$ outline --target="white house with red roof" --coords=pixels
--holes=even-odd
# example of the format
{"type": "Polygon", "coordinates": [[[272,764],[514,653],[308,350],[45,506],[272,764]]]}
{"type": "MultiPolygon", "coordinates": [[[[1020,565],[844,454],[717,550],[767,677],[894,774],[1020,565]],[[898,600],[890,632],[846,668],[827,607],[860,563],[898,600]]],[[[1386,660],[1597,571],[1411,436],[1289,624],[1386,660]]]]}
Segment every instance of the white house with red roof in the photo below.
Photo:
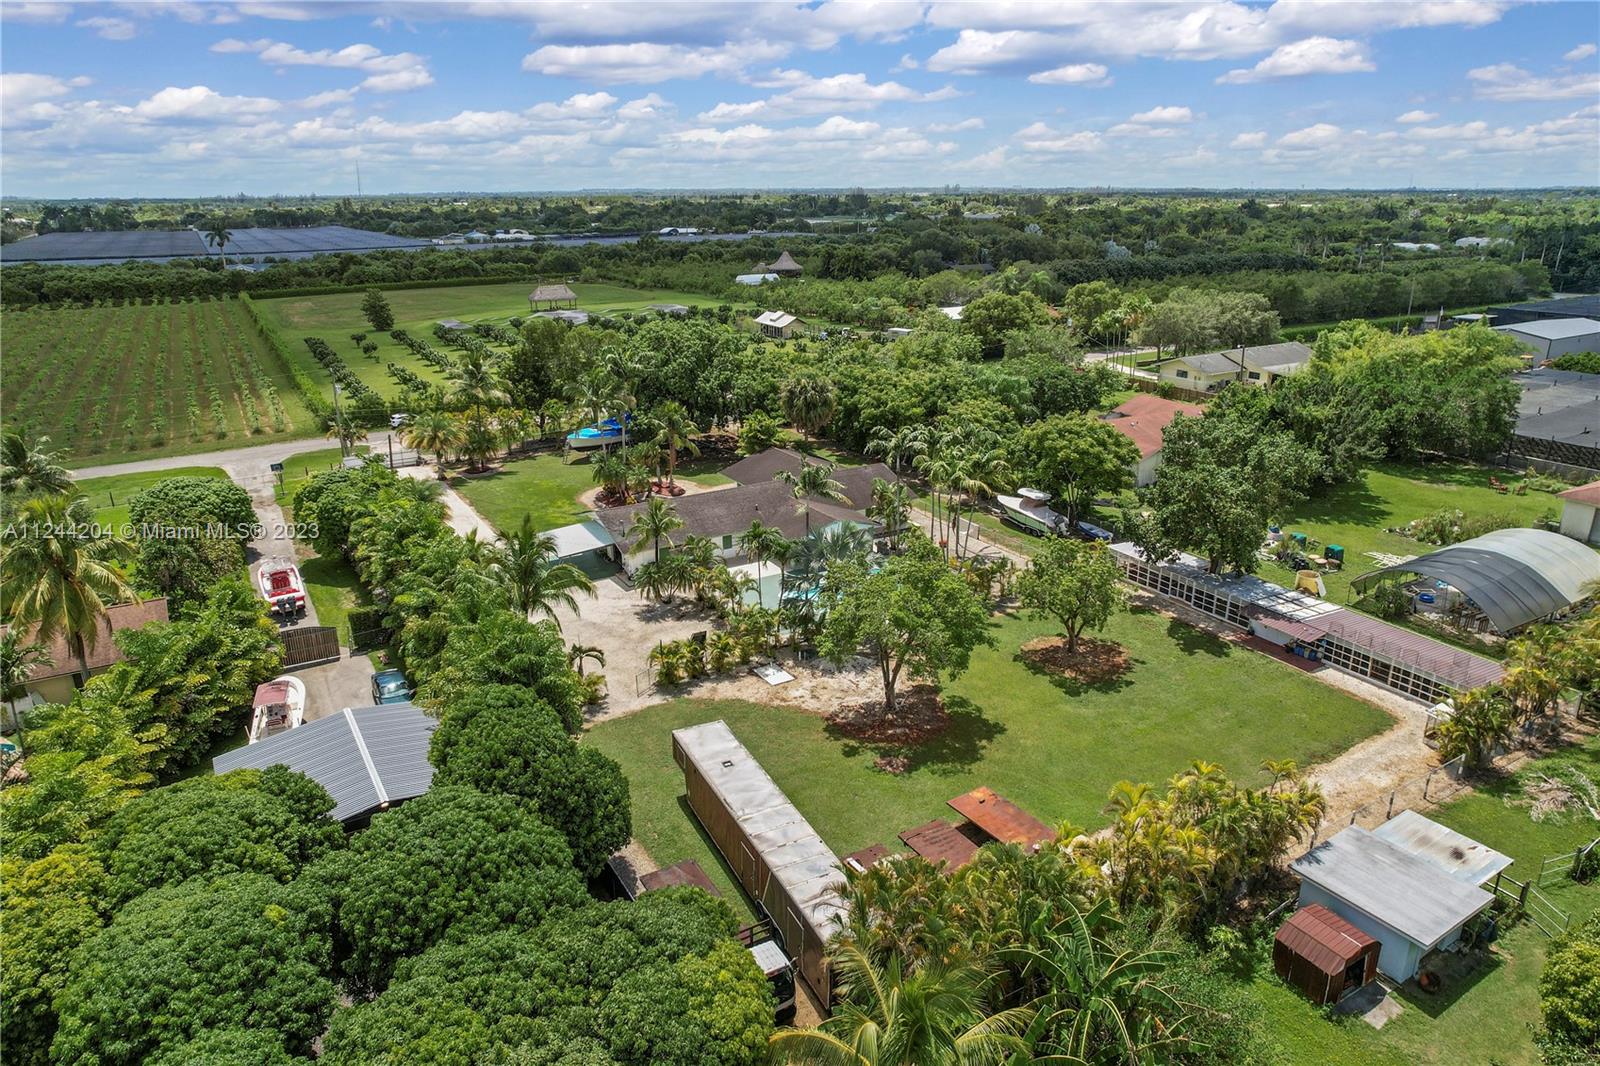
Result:
{"type": "Polygon", "coordinates": [[[1149,393],[1140,393],[1106,414],[1103,419],[1130,439],[1139,450],[1140,458],[1132,469],[1136,486],[1143,487],[1153,482],[1161,461],[1164,431],[1177,415],[1200,417],[1205,409],[1196,404],[1173,401],[1149,393]]]}

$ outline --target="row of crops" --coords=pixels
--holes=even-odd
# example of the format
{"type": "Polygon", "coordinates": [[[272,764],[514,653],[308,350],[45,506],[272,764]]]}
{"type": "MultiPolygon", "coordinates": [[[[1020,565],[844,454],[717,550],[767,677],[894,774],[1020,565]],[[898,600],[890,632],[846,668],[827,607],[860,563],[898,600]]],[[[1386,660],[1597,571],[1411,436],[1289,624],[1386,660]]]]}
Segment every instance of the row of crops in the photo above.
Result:
{"type": "Polygon", "coordinates": [[[196,450],[209,445],[307,434],[317,429],[281,361],[247,320],[236,301],[218,301],[7,312],[4,317],[5,353],[3,372],[6,424],[48,436],[72,457],[123,455],[134,452],[196,450]]]}

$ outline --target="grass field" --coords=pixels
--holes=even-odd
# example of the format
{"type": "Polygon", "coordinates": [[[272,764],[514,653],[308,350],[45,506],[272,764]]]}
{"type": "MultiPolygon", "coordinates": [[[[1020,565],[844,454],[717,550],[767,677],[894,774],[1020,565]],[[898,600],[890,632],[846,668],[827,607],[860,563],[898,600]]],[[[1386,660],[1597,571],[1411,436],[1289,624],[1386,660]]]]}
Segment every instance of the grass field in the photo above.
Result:
{"type": "Polygon", "coordinates": [[[135,494],[160,482],[174,477],[203,477],[226,478],[225,472],[218,467],[194,466],[138,473],[87,479],[76,482],[76,492],[86,497],[95,509],[95,521],[102,526],[119,529],[129,523],[129,502],[135,494]]]}
{"type": "MultiPolygon", "coordinates": [[[[303,338],[314,335],[329,343],[363,382],[386,399],[398,395],[401,390],[386,373],[391,361],[432,382],[442,381],[442,375],[384,333],[372,333],[359,308],[365,294],[358,292],[256,301],[256,307],[281,330],[298,365],[320,382],[331,380],[304,347],[303,338]],[[380,346],[373,356],[364,355],[349,337],[359,331],[380,346]]],[[[403,290],[386,293],[398,327],[431,343],[436,321],[453,318],[470,324],[486,320],[504,325],[510,317],[529,315],[528,295],[534,282],[403,290]]],[[[596,312],[629,312],[643,310],[653,303],[712,304],[706,295],[667,290],[643,290],[608,284],[574,284],[580,309],[596,312]]]]}
{"type": "Polygon", "coordinates": [[[895,777],[872,768],[881,750],[830,734],[821,715],[736,701],[676,700],[593,726],[585,739],[620,762],[631,783],[635,835],[661,865],[694,858],[736,900],[728,873],[681,802],[683,777],[671,758],[670,731],[722,717],[840,856],[876,842],[900,848],[896,833],[936,817],[953,817],[945,801],[978,785],[989,785],[1046,821],[1100,826],[1106,794],[1119,779],[1160,782],[1196,758],[1217,761],[1241,778],[1260,782],[1259,763],[1268,758],[1296,758],[1304,765],[1319,761],[1390,725],[1387,714],[1280,663],[1149,611],[1119,616],[1106,633],[1129,650],[1134,668],[1119,680],[1088,688],[1035,672],[1018,659],[1019,644],[1053,630],[1049,624],[999,616],[992,627],[997,646],[975,653],[970,671],[944,688],[954,721],[945,735],[912,752],[910,772],[895,777]]]}
{"type": "Polygon", "coordinates": [[[496,472],[481,476],[453,478],[452,484],[488,521],[503,532],[517,528],[525,514],[532,514],[535,529],[546,530],[579,521],[588,511],[577,503],[577,496],[595,486],[589,461],[565,464],[559,455],[551,454],[506,463],[496,472]]]}
{"type": "MultiPolygon", "coordinates": [[[[1416,1064],[1497,1063],[1507,1066],[1533,1066],[1541,1060],[1528,1027],[1538,1019],[1537,981],[1551,942],[1530,922],[1523,921],[1501,934],[1489,966],[1435,996],[1404,991],[1404,1012],[1378,1032],[1357,1019],[1331,1020],[1268,973],[1258,974],[1249,986],[1267,1027],[1281,1045],[1281,1062],[1295,1066],[1321,1066],[1329,1062],[1358,1062],[1389,1066],[1416,1064]]],[[[1579,815],[1535,823],[1518,802],[1523,779],[1562,766],[1578,767],[1593,780],[1600,780],[1600,741],[1590,740],[1587,745],[1532,764],[1516,775],[1425,814],[1514,858],[1509,874],[1524,880],[1533,874],[1543,859],[1570,850],[1600,834],[1600,823],[1579,815]]],[[[1542,888],[1550,900],[1578,921],[1600,909],[1600,888],[1556,878],[1542,888]]]]}
{"type": "MultiPolygon", "coordinates": [[[[1525,495],[1502,494],[1488,486],[1491,473],[1510,485],[1519,482],[1521,477],[1473,464],[1384,464],[1367,470],[1362,477],[1300,504],[1282,521],[1285,532],[1304,532],[1322,542],[1342,545],[1345,549],[1345,569],[1323,576],[1330,602],[1345,603],[1352,579],[1381,566],[1363,553],[1370,551],[1414,557],[1435,550],[1434,546],[1384,531],[1445,508],[1460,510],[1468,516],[1507,514],[1524,526],[1536,525],[1546,514],[1559,515],[1561,501],[1552,493],[1530,491],[1525,495]]],[[[1263,562],[1260,575],[1282,584],[1293,585],[1294,574],[1283,566],[1263,562]]]]}
{"type": "Polygon", "coordinates": [[[5,351],[3,380],[8,424],[48,435],[69,460],[115,459],[196,453],[242,443],[259,443],[307,435],[317,429],[287,371],[236,300],[78,309],[9,311],[4,315],[5,351]]]}

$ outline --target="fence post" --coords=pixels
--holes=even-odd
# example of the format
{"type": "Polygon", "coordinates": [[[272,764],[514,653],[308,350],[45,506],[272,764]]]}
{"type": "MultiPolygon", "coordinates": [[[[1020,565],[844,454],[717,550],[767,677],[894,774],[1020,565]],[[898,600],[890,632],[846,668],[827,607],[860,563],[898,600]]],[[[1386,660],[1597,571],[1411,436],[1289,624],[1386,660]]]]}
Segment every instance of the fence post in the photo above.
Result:
{"type": "Polygon", "coordinates": [[[1522,883],[1518,898],[1518,905],[1519,909],[1526,911],[1527,898],[1532,884],[1532,878],[1528,881],[1522,883]]]}
{"type": "Polygon", "coordinates": [[[1390,819],[1392,815],[1396,792],[1391,792],[1385,818],[1386,821],[1390,819]]]}

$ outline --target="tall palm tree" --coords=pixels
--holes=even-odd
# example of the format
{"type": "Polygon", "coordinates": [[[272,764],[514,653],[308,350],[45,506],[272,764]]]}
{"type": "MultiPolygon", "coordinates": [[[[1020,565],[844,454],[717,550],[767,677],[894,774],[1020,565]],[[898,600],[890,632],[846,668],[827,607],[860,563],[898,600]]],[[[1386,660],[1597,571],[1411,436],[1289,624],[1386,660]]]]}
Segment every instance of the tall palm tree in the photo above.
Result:
{"type": "Polygon", "coordinates": [[[85,673],[87,650],[95,645],[100,621],[109,605],[138,598],[116,564],[132,561],[133,549],[127,542],[111,537],[94,537],[86,508],[62,495],[37,497],[24,501],[0,534],[0,601],[8,624],[34,628],[34,640],[45,644],[59,633],[85,673]]]}
{"type": "Polygon", "coordinates": [[[493,355],[485,349],[469,349],[463,352],[446,374],[452,382],[450,397],[453,404],[479,412],[485,407],[497,408],[508,403],[507,395],[501,384],[493,355]]]}
{"type": "Polygon", "coordinates": [[[1046,1061],[1142,1063],[1154,1060],[1161,1049],[1179,1041],[1185,1020],[1182,1006],[1158,980],[1175,960],[1171,953],[1155,951],[1117,952],[1104,942],[1100,929],[1110,927],[1109,900],[1102,900],[1087,912],[1080,912],[1069,898],[1058,901],[1063,918],[1033,946],[1005,951],[1001,955],[1021,964],[1024,978],[1038,986],[1041,992],[1026,1040],[1032,1051],[1053,1055],[1046,1061]]]}
{"type": "Polygon", "coordinates": [[[1009,466],[996,442],[995,446],[975,448],[962,454],[953,485],[960,495],[951,501],[956,504],[955,519],[957,554],[962,554],[962,539],[960,525],[962,511],[961,500],[965,500],[969,513],[966,535],[970,538],[972,522],[970,511],[975,509],[978,502],[993,496],[1009,476],[1009,466]]]}
{"type": "Polygon", "coordinates": [[[603,668],[606,664],[606,655],[603,649],[597,646],[577,644],[571,644],[568,649],[568,663],[576,670],[580,677],[584,675],[584,666],[586,662],[592,662],[603,668]]]}
{"type": "Polygon", "coordinates": [[[633,541],[636,549],[648,541],[652,544],[652,561],[659,561],[661,557],[661,542],[664,537],[672,545],[671,533],[685,524],[668,501],[654,496],[635,516],[626,534],[633,541]]]}
{"type": "MultiPolygon", "coordinates": [[[[736,544],[740,553],[758,564],[758,574],[761,565],[788,555],[789,542],[780,529],[765,524],[759,519],[755,519],[749,528],[736,537],[736,544]]],[[[764,608],[764,593],[758,581],[758,605],[764,608]]]]}
{"type": "Polygon", "coordinates": [[[439,408],[419,413],[401,432],[402,440],[410,447],[420,452],[430,452],[434,454],[438,473],[442,478],[447,454],[461,445],[461,433],[458,424],[448,413],[439,408]]]}
{"type": "Polygon", "coordinates": [[[843,996],[832,1016],[817,1029],[784,1029],[774,1033],[769,1043],[773,1063],[797,1066],[1000,1066],[1028,1049],[1019,1035],[1034,1017],[1030,1008],[1014,1008],[989,1017],[983,1013],[983,993],[988,975],[972,966],[929,961],[909,971],[896,956],[879,967],[854,942],[844,941],[834,953],[834,971],[844,984],[843,996]]]}
{"type": "Polygon", "coordinates": [[[910,492],[902,482],[888,482],[883,479],[875,479],[872,488],[872,502],[866,510],[867,516],[880,524],[883,528],[888,540],[888,545],[891,552],[898,550],[900,537],[908,524],[911,505],[910,492]]]}
{"type": "Polygon", "coordinates": [[[680,448],[693,456],[699,456],[699,449],[692,438],[699,430],[682,404],[676,401],[668,401],[656,409],[650,418],[657,435],[657,442],[667,453],[668,488],[675,487],[675,468],[680,448]]]}
{"type": "Polygon", "coordinates": [[[534,427],[534,417],[521,408],[509,408],[499,412],[495,422],[495,428],[509,460],[515,448],[531,437],[534,427]]]}
{"type": "Polygon", "coordinates": [[[596,595],[594,582],[577,567],[559,559],[554,538],[536,531],[531,515],[525,514],[521,524],[490,556],[494,570],[504,585],[512,608],[529,619],[544,616],[559,624],[555,609],[562,605],[576,614],[579,609],[575,593],[583,593],[592,597],[596,595]]]}
{"type": "Polygon", "coordinates": [[[797,503],[797,509],[805,518],[807,534],[810,532],[810,501],[814,499],[841,501],[845,499],[843,486],[831,477],[833,466],[823,463],[812,463],[803,458],[798,472],[781,471],[776,474],[774,480],[781,481],[790,488],[793,497],[797,503]]]}
{"type": "Polygon", "coordinates": [[[903,471],[915,457],[926,452],[928,447],[927,428],[921,423],[892,430],[887,427],[878,427],[866,448],[866,454],[882,457],[896,472],[903,471]]]}
{"type": "Polygon", "coordinates": [[[212,221],[205,233],[205,238],[208,246],[216,248],[221,256],[223,265],[226,266],[225,246],[232,241],[233,235],[226,227],[225,222],[220,218],[212,221]]]}
{"type": "Polygon", "coordinates": [[[41,436],[30,442],[19,432],[8,431],[0,439],[0,493],[7,495],[39,495],[67,493],[71,491],[73,482],[69,471],[58,462],[58,453],[49,450],[50,440],[49,436],[41,436]]]}

